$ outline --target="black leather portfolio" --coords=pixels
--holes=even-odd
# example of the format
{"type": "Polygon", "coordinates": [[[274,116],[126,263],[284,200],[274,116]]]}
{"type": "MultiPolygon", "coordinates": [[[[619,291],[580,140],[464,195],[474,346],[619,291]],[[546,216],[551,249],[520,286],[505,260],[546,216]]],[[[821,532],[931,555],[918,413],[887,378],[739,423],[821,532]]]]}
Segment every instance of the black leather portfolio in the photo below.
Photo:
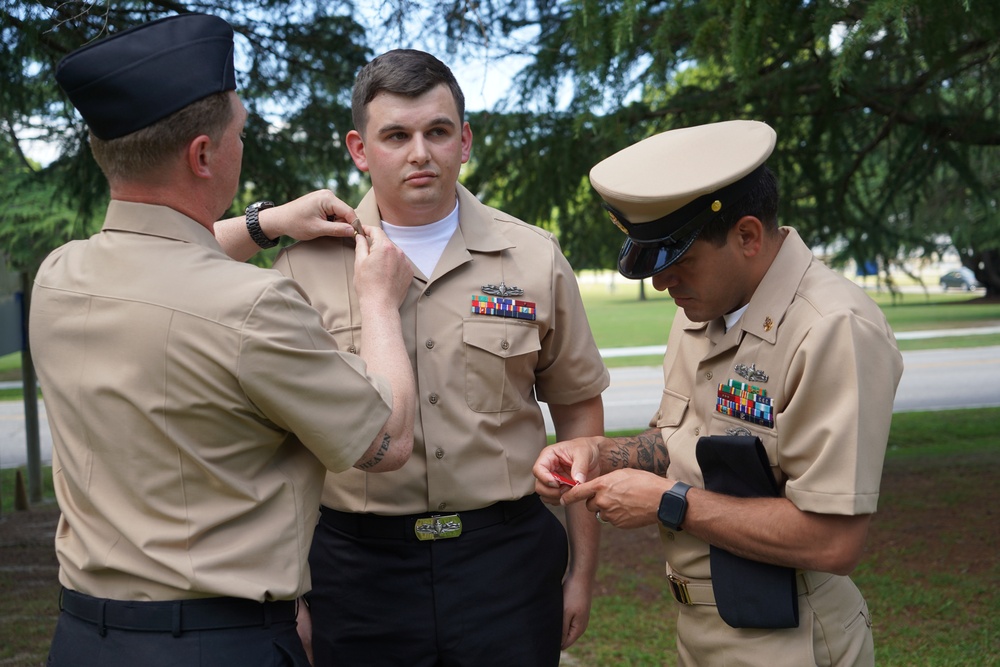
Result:
{"type": "MultiPolygon", "coordinates": [[[[735,628],[789,628],[798,626],[798,606],[795,569],[746,559],[711,544],[710,561],[714,594],[720,615],[726,623],[735,628]]],[[[696,446],[696,456],[704,477],[706,490],[739,497],[777,497],[779,493],[762,443],[757,436],[712,436],[700,438],[696,446]]]]}

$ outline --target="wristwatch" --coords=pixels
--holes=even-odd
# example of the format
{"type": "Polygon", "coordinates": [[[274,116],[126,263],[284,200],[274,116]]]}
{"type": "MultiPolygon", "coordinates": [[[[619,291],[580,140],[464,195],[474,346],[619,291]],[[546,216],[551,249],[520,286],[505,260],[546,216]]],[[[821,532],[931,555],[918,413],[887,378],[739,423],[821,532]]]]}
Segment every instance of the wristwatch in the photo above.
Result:
{"type": "Polygon", "coordinates": [[[252,203],[245,208],[246,224],[247,230],[250,236],[259,247],[266,249],[275,247],[278,243],[278,239],[271,239],[266,236],[260,227],[258,215],[260,210],[274,207],[276,205],[270,201],[265,200],[252,203]]]}
{"type": "Polygon", "coordinates": [[[677,481],[674,486],[662,495],[657,515],[659,520],[666,528],[676,531],[681,531],[681,525],[685,517],[687,506],[686,496],[690,485],[677,481]]]}

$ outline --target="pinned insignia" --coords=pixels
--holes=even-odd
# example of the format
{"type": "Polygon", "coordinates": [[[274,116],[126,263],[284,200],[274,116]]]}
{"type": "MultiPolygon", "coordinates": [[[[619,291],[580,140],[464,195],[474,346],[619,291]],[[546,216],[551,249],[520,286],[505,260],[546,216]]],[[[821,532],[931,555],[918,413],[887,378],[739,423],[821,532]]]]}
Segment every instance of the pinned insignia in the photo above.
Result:
{"type": "Polygon", "coordinates": [[[749,367],[741,363],[735,365],[734,369],[737,374],[747,380],[753,382],[767,382],[769,377],[764,371],[756,369],[755,364],[753,364],[749,367]]]}
{"type": "Polygon", "coordinates": [[[621,223],[614,213],[609,212],[609,216],[614,225],[619,228],[622,232],[628,235],[628,231],[621,223]]]}
{"type": "Polygon", "coordinates": [[[737,427],[731,427],[726,429],[727,435],[732,436],[753,436],[752,432],[748,428],[741,426],[737,427]]]}
{"type": "Polygon", "coordinates": [[[523,289],[515,286],[511,287],[507,287],[503,281],[498,285],[488,284],[482,286],[482,290],[485,294],[503,297],[516,296],[520,296],[524,294],[523,289]]]}
{"type": "Polygon", "coordinates": [[[745,421],[769,428],[773,428],[774,424],[773,415],[773,403],[766,390],[735,380],[730,380],[718,387],[716,411],[745,421]]]}
{"type": "Polygon", "coordinates": [[[773,328],[773,320],[768,316],[766,316],[764,322],[763,326],[765,331],[768,332],[773,328]]]}
{"type": "Polygon", "coordinates": [[[536,303],[493,296],[484,296],[472,295],[471,313],[526,320],[536,320],[536,303]]]}

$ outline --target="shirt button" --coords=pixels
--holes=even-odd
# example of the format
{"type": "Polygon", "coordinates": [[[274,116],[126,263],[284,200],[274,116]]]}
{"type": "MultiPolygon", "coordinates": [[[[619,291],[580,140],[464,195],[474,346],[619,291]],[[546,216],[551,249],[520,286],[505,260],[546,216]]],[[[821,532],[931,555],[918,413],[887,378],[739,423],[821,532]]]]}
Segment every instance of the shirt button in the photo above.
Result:
{"type": "Polygon", "coordinates": [[[352,354],[356,354],[357,350],[356,346],[352,345],[351,344],[348,348],[348,352],[352,354]]]}
{"type": "Polygon", "coordinates": [[[433,349],[433,348],[435,344],[433,340],[431,339],[427,339],[425,343],[426,348],[429,349],[433,349]]]}
{"type": "Polygon", "coordinates": [[[428,399],[431,404],[436,404],[438,401],[439,396],[435,393],[433,393],[429,395],[428,399]]]}
{"type": "Polygon", "coordinates": [[[665,536],[668,541],[674,541],[675,537],[675,534],[671,531],[665,531],[665,536]]]}
{"type": "Polygon", "coordinates": [[[501,342],[501,348],[504,350],[508,350],[510,346],[509,341],[505,340],[501,342]]]}
{"type": "Polygon", "coordinates": [[[447,505],[445,502],[441,502],[440,504],[439,502],[438,508],[439,510],[443,510],[446,509],[447,505]]]}
{"type": "Polygon", "coordinates": [[[708,371],[705,375],[706,380],[712,381],[711,380],[713,379],[713,375],[712,371],[708,371]]]}
{"type": "Polygon", "coordinates": [[[424,291],[424,296],[428,296],[429,297],[433,291],[429,288],[424,291]]]}
{"type": "Polygon", "coordinates": [[[443,450],[444,449],[438,448],[435,451],[435,456],[438,460],[443,458],[445,454],[443,450]]]}
{"type": "Polygon", "coordinates": [[[695,427],[694,432],[694,433],[696,436],[700,435],[700,427],[695,427]]]}

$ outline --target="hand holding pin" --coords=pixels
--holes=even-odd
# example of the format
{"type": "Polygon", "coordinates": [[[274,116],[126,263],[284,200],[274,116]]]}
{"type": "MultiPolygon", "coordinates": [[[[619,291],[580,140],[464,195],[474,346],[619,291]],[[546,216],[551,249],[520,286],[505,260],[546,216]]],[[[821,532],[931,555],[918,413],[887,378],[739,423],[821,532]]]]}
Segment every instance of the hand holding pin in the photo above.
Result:
{"type": "Polygon", "coordinates": [[[579,482],[575,480],[569,478],[557,472],[552,471],[551,473],[556,480],[563,484],[570,486],[575,486],[579,484],[579,482]]]}

